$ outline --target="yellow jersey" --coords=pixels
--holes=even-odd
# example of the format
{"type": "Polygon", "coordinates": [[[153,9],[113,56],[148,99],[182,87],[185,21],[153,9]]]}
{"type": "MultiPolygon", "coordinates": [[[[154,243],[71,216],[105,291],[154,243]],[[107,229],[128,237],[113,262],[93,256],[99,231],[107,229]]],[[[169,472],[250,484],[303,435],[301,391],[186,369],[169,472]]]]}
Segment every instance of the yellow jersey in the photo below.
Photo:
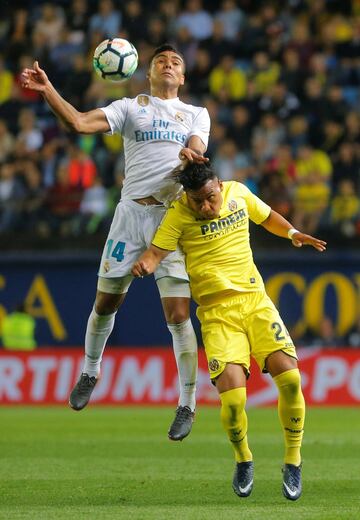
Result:
{"type": "Polygon", "coordinates": [[[258,224],[266,220],[270,214],[271,208],[254,194],[244,185],[237,181],[223,182],[223,200],[219,217],[211,220],[203,220],[188,206],[186,193],[169,208],[153,240],[153,245],[166,250],[174,251],[179,244],[185,255],[186,268],[189,275],[193,298],[199,304],[204,303],[209,297],[226,291],[247,292],[252,292],[264,290],[263,281],[254,263],[250,245],[249,228],[249,219],[258,224]]]}

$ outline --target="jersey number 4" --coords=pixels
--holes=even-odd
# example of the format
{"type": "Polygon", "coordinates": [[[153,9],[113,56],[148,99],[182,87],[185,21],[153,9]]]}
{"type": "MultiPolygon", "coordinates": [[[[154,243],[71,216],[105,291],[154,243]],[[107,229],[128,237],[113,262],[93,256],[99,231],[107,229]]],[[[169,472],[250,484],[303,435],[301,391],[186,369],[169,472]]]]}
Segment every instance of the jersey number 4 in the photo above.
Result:
{"type": "Polygon", "coordinates": [[[111,257],[116,258],[117,262],[121,262],[124,258],[125,243],[123,242],[118,241],[115,246],[116,247],[113,247],[114,241],[113,239],[109,239],[106,246],[107,248],[106,256],[107,260],[111,254],[111,257]]]}

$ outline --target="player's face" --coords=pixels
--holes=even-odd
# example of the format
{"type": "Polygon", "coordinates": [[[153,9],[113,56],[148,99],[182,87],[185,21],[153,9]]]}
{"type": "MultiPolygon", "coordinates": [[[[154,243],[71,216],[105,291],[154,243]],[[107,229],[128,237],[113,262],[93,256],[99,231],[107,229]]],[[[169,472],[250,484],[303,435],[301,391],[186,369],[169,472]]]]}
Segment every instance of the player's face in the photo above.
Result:
{"type": "Polygon", "coordinates": [[[222,192],[223,187],[221,182],[217,178],[209,180],[201,189],[195,191],[191,190],[187,191],[187,198],[189,207],[201,218],[207,220],[219,217],[220,213],[220,209],[223,201],[222,192]]]}
{"type": "Polygon", "coordinates": [[[156,86],[161,85],[178,88],[179,86],[183,85],[185,80],[184,73],[184,63],[181,57],[177,54],[171,51],[165,51],[162,53],[157,55],[152,61],[149,71],[148,77],[152,86],[156,86]]]}

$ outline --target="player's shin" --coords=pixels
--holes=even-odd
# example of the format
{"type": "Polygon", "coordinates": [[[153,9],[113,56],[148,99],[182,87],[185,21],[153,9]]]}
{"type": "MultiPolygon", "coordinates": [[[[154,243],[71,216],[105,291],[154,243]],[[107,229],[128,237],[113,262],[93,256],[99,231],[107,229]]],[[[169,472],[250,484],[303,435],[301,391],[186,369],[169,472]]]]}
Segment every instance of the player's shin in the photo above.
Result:
{"type": "Polygon", "coordinates": [[[247,438],[247,416],[245,411],[246,397],[246,387],[240,387],[220,393],[221,405],[221,420],[224,428],[234,449],[236,462],[247,462],[252,460],[252,454],[249,448],[247,438]]]}
{"type": "Polygon", "coordinates": [[[285,445],[285,464],[292,464],[299,467],[301,460],[300,450],[302,442],[305,416],[305,403],[301,387],[301,377],[298,369],[291,369],[280,374],[274,377],[274,381],[278,388],[279,393],[278,404],[278,410],[280,421],[284,431],[285,445]]]}
{"type": "Polygon", "coordinates": [[[168,328],[172,336],[173,342],[173,348],[178,370],[179,382],[179,406],[188,406],[193,412],[196,404],[195,399],[198,361],[197,352],[197,340],[190,318],[184,322],[179,324],[168,324],[168,328]]]}
{"type": "Polygon", "coordinates": [[[104,349],[107,341],[113,329],[115,318],[115,313],[107,315],[98,315],[93,308],[88,320],[85,338],[85,359],[83,373],[87,373],[91,377],[93,376],[98,377],[100,370],[100,366],[104,349]]]}

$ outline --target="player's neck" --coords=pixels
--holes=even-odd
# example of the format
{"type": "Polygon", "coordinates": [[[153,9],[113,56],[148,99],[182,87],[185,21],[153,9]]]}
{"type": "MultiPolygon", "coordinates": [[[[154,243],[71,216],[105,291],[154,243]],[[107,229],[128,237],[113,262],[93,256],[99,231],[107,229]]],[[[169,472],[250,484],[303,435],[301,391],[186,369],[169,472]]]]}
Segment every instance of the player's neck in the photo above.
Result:
{"type": "Polygon", "coordinates": [[[168,88],[164,87],[166,88],[152,88],[151,91],[151,95],[155,97],[166,100],[167,99],[173,99],[178,97],[178,89],[176,88],[168,88]]]}

